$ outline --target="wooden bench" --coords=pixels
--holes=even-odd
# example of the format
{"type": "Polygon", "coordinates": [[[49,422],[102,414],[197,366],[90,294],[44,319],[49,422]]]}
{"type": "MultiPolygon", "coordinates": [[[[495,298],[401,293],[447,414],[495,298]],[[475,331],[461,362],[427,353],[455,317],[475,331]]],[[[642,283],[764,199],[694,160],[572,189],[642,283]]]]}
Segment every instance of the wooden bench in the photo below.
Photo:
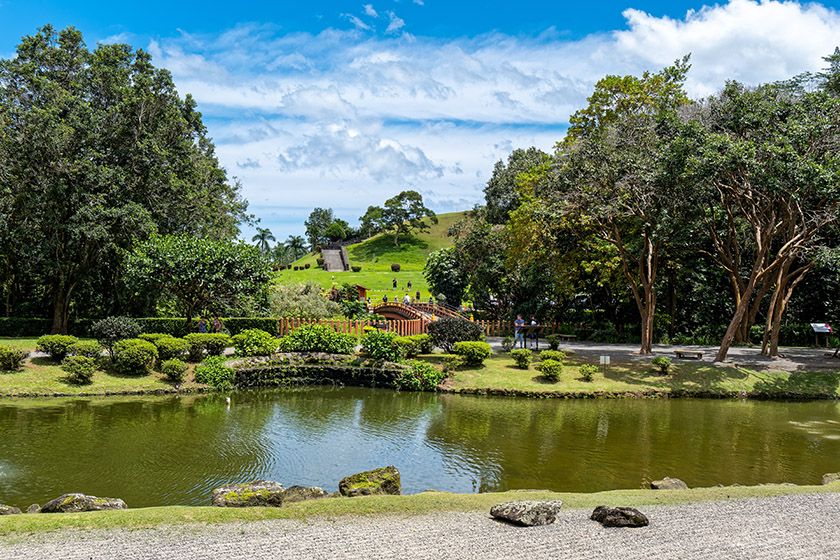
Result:
{"type": "Polygon", "coordinates": [[[676,357],[679,359],[694,359],[698,360],[702,359],[703,353],[702,351],[680,350],[675,350],[676,357]]]}
{"type": "Polygon", "coordinates": [[[571,341],[576,340],[576,335],[570,334],[560,334],[559,333],[552,335],[554,336],[565,341],[571,341]]]}

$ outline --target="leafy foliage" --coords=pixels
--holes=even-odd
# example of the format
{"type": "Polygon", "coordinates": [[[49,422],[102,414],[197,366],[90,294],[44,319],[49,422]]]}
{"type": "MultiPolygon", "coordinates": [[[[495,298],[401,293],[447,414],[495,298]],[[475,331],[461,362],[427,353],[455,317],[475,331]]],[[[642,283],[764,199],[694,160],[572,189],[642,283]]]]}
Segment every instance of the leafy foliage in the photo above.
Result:
{"type": "Polygon", "coordinates": [[[457,371],[456,370],[464,365],[464,357],[456,354],[442,354],[442,371],[447,372],[457,371]]]}
{"type": "Polygon", "coordinates": [[[513,349],[515,345],[515,338],[511,336],[507,336],[502,339],[501,344],[502,350],[505,352],[509,352],[513,349]]]}
{"type": "Polygon", "coordinates": [[[540,352],[539,357],[541,361],[550,360],[561,362],[566,358],[566,354],[562,351],[550,350],[545,350],[540,352]]]}
{"type": "Polygon", "coordinates": [[[115,343],[120,340],[135,338],[141,333],[141,328],[136,321],[128,317],[120,316],[108,317],[94,323],[91,327],[91,333],[109,352],[113,356],[113,348],[115,343]]]}
{"type": "Polygon", "coordinates": [[[4,346],[0,346],[0,370],[9,371],[13,371],[21,368],[24,360],[29,356],[29,352],[23,349],[4,346]]]}
{"type": "Polygon", "coordinates": [[[97,341],[78,341],[70,346],[67,350],[68,355],[77,356],[82,356],[94,359],[99,358],[102,354],[103,348],[97,341]]]}
{"type": "Polygon", "coordinates": [[[269,333],[258,329],[246,329],[231,338],[232,345],[235,349],[238,356],[263,356],[273,354],[277,349],[280,342],[269,333]]]}
{"type": "Polygon", "coordinates": [[[551,359],[541,361],[538,368],[544,378],[556,381],[562,373],[563,364],[559,361],[551,359]]]}
{"type": "Polygon", "coordinates": [[[440,347],[447,353],[451,353],[455,343],[463,341],[481,341],[485,338],[482,328],[476,323],[457,317],[445,317],[432,322],[428,326],[428,332],[434,342],[434,345],[440,347]]]}
{"type": "Polygon", "coordinates": [[[223,356],[210,356],[201,363],[196,366],[194,376],[196,382],[214,387],[218,389],[228,389],[232,388],[235,377],[235,373],[233,369],[225,365],[227,359],[223,356]]]}
{"type": "Polygon", "coordinates": [[[68,373],[67,378],[72,382],[78,384],[86,384],[90,383],[97,368],[95,359],[81,355],[65,357],[61,364],[61,369],[68,373]]]}
{"type": "Polygon", "coordinates": [[[560,342],[560,337],[554,334],[550,334],[545,337],[548,343],[551,350],[558,350],[560,342]]]}
{"type": "Polygon", "coordinates": [[[126,339],[118,341],[114,345],[114,352],[113,361],[115,369],[119,372],[126,375],[145,375],[149,373],[154,365],[158,357],[158,352],[156,347],[150,342],[140,339],[126,339]]]}
{"type": "Polygon", "coordinates": [[[274,316],[281,317],[308,318],[326,318],[340,316],[342,312],[340,305],[327,298],[322,287],[316,281],[308,281],[304,283],[276,283],[271,286],[269,297],[271,311],[274,316]]]}
{"type": "Polygon", "coordinates": [[[353,354],[356,344],[356,337],[349,334],[340,333],[325,325],[309,324],[296,328],[278,342],[282,352],[323,352],[337,354],[353,354]]]}
{"type": "Polygon", "coordinates": [[[468,284],[464,269],[460,265],[459,257],[454,247],[447,247],[434,252],[429,255],[422,273],[428,282],[433,293],[446,295],[446,301],[458,306],[464,297],[468,284]]]}
{"type": "Polygon", "coordinates": [[[656,367],[661,375],[668,375],[671,365],[671,361],[669,358],[660,356],[661,357],[656,357],[651,360],[651,364],[656,367]]]}
{"type": "Polygon", "coordinates": [[[410,190],[402,192],[386,201],[383,207],[369,207],[365,215],[360,218],[363,230],[372,232],[377,231],[390,232],[393,236],[393,245],[398,246],[399,234],[428,230],[430,228],[423,218],[429,218],[433,224],[439,223],[435,213],[425,206],[421,195],[417,191],[410,190]]]}
{"type": "Polygon", "coordinates": [[[428,334],[419,334],[407,337],[416,342],[420,353],[424,354],[428,354],[432,353],[433,349],[433,342],[432,337],[428,334]]]}
{"type": "Polygon", "coordinates": [[[591,382],[598,371],[598,367],[593,364],[584,364],[580,366],[578,370],[583,380],[587,382],[591,382]]]}
{"type": "Polygon", "coordinates": [[[169,337],[162,337],[152,341],[158,351],[158,357],[161,362],[182,356],[190,351],[192,345],[186,340],[181,338],[169,337]]]}
{"type": "Polygon", "coordinates": [[[490,345],[484,342],[470,341],[457,342],[453,346],[453,352],[458,355],[462,356],[466,365],[473,367],[478,367],[482,365],[484,361],[491,356],[492,352],[490,345]]]}
{"type": "Polygon", "coordinates": [[[486,205],[487,221],[492,224],[505,224],[508,220],[509,214],[520,205],[520,188],[521,182],[520,175],[527,173],[537,166],[551,164],[551,159],[549,155],[534,147],[530,147],[526,150],[516,149],[508,156],[507,165],[501,159],[495,164],[492,175],[484,189],[486,205]]]}
{"type": "Polygon", "coordinates": [[[184,380],[188,365],[179,359],[171,359],[162,362],[160,370],[163,375],[172,382],[179,383],[184,380]]]}
{"type": "Polygon", "coordinates": [[[401,359],[399,348],[396,346],[395,341],[399,336],[395,333],[387,331],[374,330],[366,333],[361,340],[361,344],[362,350],[375,360],[385,360],[394,362],[401,359]]]}
{"type": "Polygon", "coordinates": [[[192,362],[198,362],[202,360],[205,350],[209,356],[221,355],[225,349],[231,342],[231,336],[221,333],[190,333],[184,338],[188,343],[189,360],[192,362]]]}
{"type": "Polygon", "coordinates": [[[521,369],[528,369],[532,359],[532,354],[530,350],[526,349],[518,349],[510,351],[510,354],[516,363],[517,367],[521,369]]]}
{"type": "Polygon", "coordinates": [[[396,337],[393,342],[397,349],[398,354],[402,359],[409,358],[416,358],[420,352],[418,342],[410,337],[396,337]]]}
{"type": "Polygon", "coordinates": [[[400,375],[395,379],[394,384],[398,389],[421,391],[432,391],[436,390],[439,384],[446,378],[446,374],[428,363],[420,360],[413,360],[410,364],[410,368],[402,371],[400,375]]]}
{"type": "Polygon", "coordinates": [[[36,351],[48,353],[53,360],[62,361],[67,355],[70,347],[79,341],[76,337],[65,335],[44,335],[37,340],[36,351]]]}

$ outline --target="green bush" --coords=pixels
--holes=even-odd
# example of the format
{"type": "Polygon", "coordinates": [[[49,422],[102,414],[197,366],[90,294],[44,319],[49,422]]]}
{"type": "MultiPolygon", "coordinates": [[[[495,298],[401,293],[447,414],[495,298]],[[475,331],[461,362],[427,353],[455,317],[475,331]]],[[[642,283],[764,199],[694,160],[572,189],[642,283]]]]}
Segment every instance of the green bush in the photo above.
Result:
{"type": "Polygon", "coordinates": [[[521,369],[528,369],[532,359],[532,354],[530,350],[526,349],[517,349],[510,352],[511,357],[513,358],[516,363],[517,367],[521,369]]]}
{"type": "Polygon", "coordinates": [[[432,337],[428,334],[420,334],[418,335],[413,335],[407,338],[413,339],[418,346],[420,354],[429,354],[433,352],[433,342],[432,337]]]}
{"type": "Polygon", "coordinates": [[[410,337],[396,337],[393,342],[396,347],[401,358],[416,358],[420,352],[420,348],[417,342],[410,337]]]}
{"type": "Polygon", "coordinates": [[[377,329],[364,335],[361,341],[361,345],[364,352],[368,354],[372,359],[377,360],[398,361],[400,358],[399,349],[394,342],[399,336],[395,333],[387,331],[381,331],[377,329]]]}
{"type": "Polygon", "coordinates": [[[189,356],[188,358],[190,362],[199,362],[203,359],[205,350],[209,356],[221,355],[224,351],[231,343],[231,336],[221,333],[190,333],[183,338],[189,343],[189,356]]]}
{"type": "Polygon", "coordinates": [[[43,335],[37,341],[36,351],[48,353],[53,360],[61,361],[67,356],[69,347],[79,341],[76,337],[65,335],[43,335]]]}
{"type": "Polygon", "coordinates": [[[511,336],[507,336],[502,339],[501,344],[502,350],[505,352],[509,352],[513,349],[515,345],[515,338],[511,336]]]}
{"type": "Polygon", "coordinates": [[[443,354],[442,357],[442,370],[447,373],[458,369],[464,364],[464,360],[462,356],[455,354],[443,354]]]}
{"type": "Polygon", "coordinates": [[[391,270],[394,272],[399,272],[401,269],[401,265],[397,263],[392,263],[390,266],[391,270]]]}
{"type": "Polygon", "coordinates": [[[440,347],[447,353],[452,353],[454,343],[465,341],[483,341],[484,337],[483,329],[477,324],[459,317],[445,317],[432,322],[428,326],[428,332],[432,338],[434,345],[440,347]]]}
{"type": "Polygon", "coordinates": [[[158,339],[165,338],[174,338],[172,334],[166,333],[143,333],[135,337],[140,339],[145,340],[154,344],[158,339]]]}
{"type": "Polygon", "coordinates": [[[394,381],[394,385],[399,389],[413,390],[417,391],[430,390],[436,390],[438,386],[446,377],[446,373],[439,370],[427,362],[417,360],[413,360],[410,365],[409,369],[403,371],[394,381]]]}
{"type": "Polygon", "coordinates": [[[566,358],[566,354],[562,351],[550,350],[545,350],[540,352],[539,357],[541,361],[550,360],[561,362],[566,358]]]}
{"type": "Polygon", "coordinates": [[[92,358],[80,355],[69,356],[64,359],[61,364],[61,369],[65,371],[69,380],[73,383],[80,384],[86,384],[90,383],[96,370],[96,360],[92,358]]]}
{"type": "Polygon", "coordinates": [[[295,329],[280,340],[280,349],[284,352],[323,352],[335,354],[351,354],[355,351],[356,337],[349,334],[340,333],[327,325],[309,324],[295,329]]]}
{"type": "Polygon", "coordinates": [[[226,360],[226,356],[209,356],[201,364],[196,365],[194,377],[196,382],[212,386],[221,389],[229,389],[233,387],[233,383],[235,376],[234,369],[224,365],[226,360]]]}
{"type": "Polygon", "coordinates": [[[473,367],[478,367],[482,365],[484,361],[491,356],[492,352],[490,345],[484,342],[471,341],[455,342],[453,349],[454,353],[463,357],[466,365],[473,367]]]}
{"type": "Polygon", "coordinates": [[[560,338],[555,334],[551,334],[544,337],[548,343],[551,350],[558,350],[560,342],[560,338]]]}
{"type": "Polygon", "coordinates": [[[145,375],[149,373],[157,359],[158,355],[157,348],[150,342],[140,339],[127,339],[116,342],[113,349],[114,353],[113,359],[115,369],[119,372],[126,375],[145,375]]]}
{"type": "Polygon", "coordinates": [[[278,340],[268,333],[258,329],[247,329],[234,336],[231,340],[238,356],[260,356],[274,354],[278,347],[278,340]]]}
{"type": "Polygon", "coordinates": [[[668,375],[671,364],[671,360],[666,357],[656,357],[651,360],[651,364],[656,367],[661,375],[668,375]]]}
{"type": "Polygon", "coordinates": [[[13,371],[21,368],[23,360],[24,360],[29,356],[29,352],[22,349],[4,346],[0,346],[0,370],[9,371],[13,371]]]}
{"type": "Polygon", "coordinates": [[[351,266],[351,270],[356,273],[361,271],[363,267],[354,265],[355,266],[351,266]]]}
{"type": "Polygon", "coordinates": [[[597,366],[593,364],[584,364],[579,367],[579,372],[584,381],[591,382],[598,370],[597,366]]]}
{"type": "Polygon", "coordinates": [[[103,348],[97,341],[79,341],[68,347],[68,354],[74,356],[82,356],[95,359],[101,357],[103,348]]]}
{"type": "Polygon", "coordinates": [[[179,383],[184,380],[188,365],[179,359],[172,359],[161,362],[161,373],[172,382],[179,383]]]}
{"type": "Polygon", "coordinates": [[[142,331],[138,323],[129,317],[119,316],[117,317],[109,317],[93,323],[90,329],[91,335],[108,350],[112,357],[114,353],[113,349],[116,342],[120,340],[136,338],[142,331]]]}
{"type": "Polygon", "coordinates": [[[159,338],[151,342],[157,347],[158,353],[158,357],[161,362],[182,356],[190,350],[191,346],[187,340],[180,338],[175,338],[167,335],[159,338]]]}
{"type": "Polygon", "coordinates": [[[563,364],[557,360],[549,359],[545,359],[539,364],[538,368],[544,378],[556,381],[562,372],[563,364]]]}

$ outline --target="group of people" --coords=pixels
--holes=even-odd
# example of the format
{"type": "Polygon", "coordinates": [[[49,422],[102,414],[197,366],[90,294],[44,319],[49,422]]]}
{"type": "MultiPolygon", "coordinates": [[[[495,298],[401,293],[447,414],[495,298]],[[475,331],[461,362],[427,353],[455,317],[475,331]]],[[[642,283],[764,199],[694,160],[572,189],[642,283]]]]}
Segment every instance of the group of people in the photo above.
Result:
{"type": "MultiPolygon", "coordinates": [[[[417,290],[413,300],[411,295],[407,293],[405,295],[402,299],[402,303],[405,305],[410,305],[420,303],[421,294],[419,290],[417,290]]],[[[385,305],[390,301],[387,294],[382,296],[382,301],[385,305]]],[[[395,304],[399,304],[400,300],[398,295],[395,295],[393,300],[395,304]]],[[[430,295],[429,302],[430,304],[433,303],[433,299],[430,295]]]]}
{"type": "Polygon", "coordinates": [[[209,323],[206,316],[201,315],[197,327],[197,332],[202,333],[206,333],[210,332],[211,327],[213,333],[218,333],[222,332],[223,328],[223,324],[220,318],[216,315],[214,315],[211,323],[209,323]]]}
{"type": "MultiPolygon", "coordinates": [[[[515,332],[515,337],[514,346],[518,343],[520,348],[526,348],[524,334],[521,329],[526,323],[521,314],[517,314],[517,318],[514,322],[515,332]]],[[[537,332],[532,332],[528,334],[528,349],[536,349],[537,341],[537,332]]],[[[539,325],[539,324],[534,315],[531,315],[528,325],[535,326],[539,325]]]]}

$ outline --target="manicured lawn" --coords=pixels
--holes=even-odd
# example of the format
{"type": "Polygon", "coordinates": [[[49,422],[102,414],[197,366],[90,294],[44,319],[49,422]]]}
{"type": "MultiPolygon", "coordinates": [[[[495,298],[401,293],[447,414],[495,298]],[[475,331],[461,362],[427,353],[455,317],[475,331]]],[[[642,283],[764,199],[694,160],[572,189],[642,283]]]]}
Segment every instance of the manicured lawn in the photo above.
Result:
{"type": "MultiPolygon", "coordinates": [[[[758,371],[722,365],[679,363],[672,364],[670,375],[663,376],[650,366],[614,364],[598,371],[590,383],[581,378],[578,369],[582,362],[571,355],[564,362],[564,369],[558,381],[554,382],[542,377],[535,367],[538,362],[536,358],[528,370],[519,369],[513,360],[504,354],[494,354],[481,368],[463,369],[453,373],[444,386],[455,390],[484,389],[511,390],[535,392],[628,392],[650,390],[668,391],[673,390],[698,391],[732,391],[816,394],[840,394],[840,372],[804,372],[758,371]]],[[[426,357],[430,361],[439,362],[441,358],[431,355],[426,357]]]]}
{"type": "Polygon", "coordinates": [[[564,509],[591,509],[599,505],[607,504],[619,506],[671,505],[706,501],[810,493],[840,492],[840,482],[823,486],[794,486],[770,485],[751,487],[720,487],[665,491],[643,490],[618,490],[594,493],[516,492],[467,494],[457,494],[442,492],[425,492],[414,495],[324,499],[291,504],[278,508],[232,508],[175,506],[70,514],[36,515],[13,515],[0,517],[0,536],[13,542],[15,535],[64,529],[108,529],[123,528],[132,529],[171,525],[230,522],[288,518],[303,519],[314,517],[338,517],[348,515],[410,515],[431,514],[442,511],[488,511],[494,504],[516,500],[562,500],[564,509]]]}
{"type": "MultiPolygon", "coordinates": [[[[26,349],[32,351],[34,351],[37,345],[38,337],[27,338],[23,337],[19,338],[5,337],[0,337],[0,346],[3,346],[26,349]]],[[[87,341],[91,341],[95,339],[81,338],[78,340],[87,341]]]]}

